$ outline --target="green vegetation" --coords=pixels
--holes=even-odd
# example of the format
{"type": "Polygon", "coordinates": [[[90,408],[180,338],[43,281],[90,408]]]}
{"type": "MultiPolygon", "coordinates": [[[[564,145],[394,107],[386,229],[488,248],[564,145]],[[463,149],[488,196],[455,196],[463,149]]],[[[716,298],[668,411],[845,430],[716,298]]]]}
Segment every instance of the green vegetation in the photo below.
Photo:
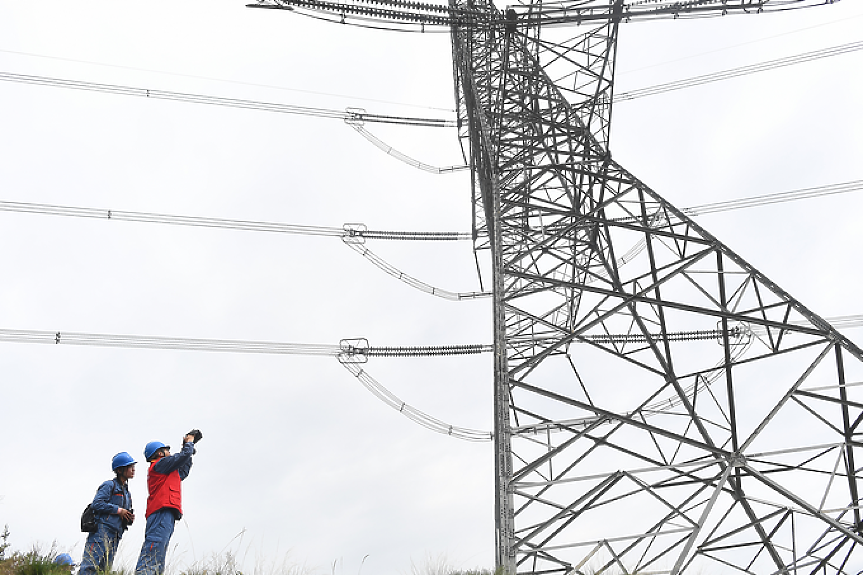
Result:
{"type": "MultiPolygon", "coordinates": [[[[47,551],[38,546],[34,546],[29,552],[11,551],[9,542],[10,532],[7,524],[0,535],[0,575],[69,575],[75,568],[65,565],[59,565],[53,562],[58,554],[57,546],[53,544],[47,551]]],[[[99,575],[134,575],[134,571],[122,569],[115,569],[99,575]]]]}
{"type": "MultiPolygon", "coordinates": [[[[6,525],[0,535],[0,575],[69,575],[72,570],[69,566],[57,565],[53,560],[59,555],[55,544],[46,551],[35,545],[29,552],[11,551],[9,541],[10,532],[6,525]]],[[[236,555],[230,551],[219,554],[214,554],[180,571],[178,575],[310,575],[314,574],[307,567],[289,564],[287,560],[272,563],[262,562],[258,564],[250,571],[242,572],[236,555]]],[[[502,575],[501,572],[478,568],[474,569],[458,569],[451,567],[442,557],[435,560],[428,558],[422,567],[411,566],[411,575],[502,575]]],[[[338,561],[332,564],[332,575],[355,575],[338,561]]],[[[135,575],[133,570],[116,567],[110,571],[98,575],[135,575]]],[[[356,571],[356,575],[362,575],[362,563],[356,571]]],[[[168,565],[168,573],[173,572],[168,565]]]]}
{"type": "Polygon", "coordinates": [[[25,553],[15,552],[7,553],[8,547],[8,528],[4,533],[3,554],[0,564],[0,575],[69,575],[69,567],[55,564],[54,559],[57,555],[56,550],[53,546],[49,551],[44,552],[37,548],[25,553]]]}
{"type": "Polygon", "coordinates": [[[8,539],[10,535],[8,527],[8,524],[4,526],[3,532],[0,536],[0,540],[2,540],[2,543],[0,543],[0,561],[5,560],[5,553],[9,546],[8,539]]]}

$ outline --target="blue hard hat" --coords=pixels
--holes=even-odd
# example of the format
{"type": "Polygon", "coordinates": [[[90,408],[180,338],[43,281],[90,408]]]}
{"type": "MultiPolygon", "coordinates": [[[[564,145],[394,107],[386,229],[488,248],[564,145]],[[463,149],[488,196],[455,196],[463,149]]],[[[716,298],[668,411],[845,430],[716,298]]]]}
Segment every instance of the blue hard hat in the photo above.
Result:
{"type": "Polygon", "coordinates": [[[120,452],[115,455],[112,459],[112,470],[116,471],[118,468],[125,467],[132,464],[136,463],[132,456],[126,452],[120,452]]]}
{"type": "Polygon", "coordinates": [[[53,562],[59,565],[65,565],[76,566],[72,559],[71,555],[67,553],[61,553],[56,556],[53,562]]]}
{"type": "Polygon", "coordinates": [[[156,451],[162,448],[166,448],[170,449],[170,447],[163,443],[158,441],[153,441],[146,444],[144,451],[145,459],[149,460],[156,451]]]}

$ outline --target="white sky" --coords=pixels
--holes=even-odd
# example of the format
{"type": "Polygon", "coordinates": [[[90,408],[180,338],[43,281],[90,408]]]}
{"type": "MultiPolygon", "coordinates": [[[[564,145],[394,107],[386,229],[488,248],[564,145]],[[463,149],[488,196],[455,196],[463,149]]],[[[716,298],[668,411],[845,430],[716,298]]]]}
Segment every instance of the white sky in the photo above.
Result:
{"type": "MultiPolygon", "coordinates": [[[[466,443],[422,429],[375,399],[333,358],[91,348],[0,343],[0,435],[7,441],[0,469],[0,526],[8,523],[16,550],[53,542],[79,558],[84,537],[78,530],[79,515],[101,481],[110,478],[110,458],[122,449],[141,459],[143,444],[156,438],[176,446],[183,433],[198,426],[205,434],[184,492],[185,519],[177,527],[169,560],[178,569],[227,550],[239,554],[247,572],[271,573],[284,565],[310,572],[408,574],[432,561],[463,569],[493,566],[493,474],[491,445],[466,443]]],[[[406,166],[379,151],[339,121],[0,82],[0,200],[329,226],[359,221],[374,229],[467,231],[470,227],[469,180],[465,174],[431,175],[406,166]]],[[[335,239],[0,213],[0,328],[330,344],[360,336],[379,346],[491,343],[490,302],[453,303],[418,292],[385,275],[335,239]]],[[[370,112],[452,118],[453,90],[448,36],[360,30],[221,0],[30,2],[0,0],[0,71],[330,108],[365,107],[370,112]]],[[[680,207],[863,178],[863,52],[854,53],[619,104],[615,110],[610,149],[624,166],[680,207]]],[[[860,40],[863,9],[858,1],[845,0],[831,6],[782,14],[629,24],[620,29],[618,92],[860,40]]],[[[863,313],[859,297],[862,198],[851,194],[706,216],[700,223],[822,317],[863,313]]],[[[405,401],[449,423],[491,429],[491,356],[449,359],[372,359],[367,371],[405,401]]],[[[368,244],[371,249],[413,276],[453,292],[479,288],[469,246],[368,244]]],[[[454,130],[369,126],[372,133],[427,164],[450,166],[461,160],[454,130]]],[[[132,567],[143,538],[146,468],[142,461],[131,485],[139,520],[122,540],[120,566],[132,567]]]]}

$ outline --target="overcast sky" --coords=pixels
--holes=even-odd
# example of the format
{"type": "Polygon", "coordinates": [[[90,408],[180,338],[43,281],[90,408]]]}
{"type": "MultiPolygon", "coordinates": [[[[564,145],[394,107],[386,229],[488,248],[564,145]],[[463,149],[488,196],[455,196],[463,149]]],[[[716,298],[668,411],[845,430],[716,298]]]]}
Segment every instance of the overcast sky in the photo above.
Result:
{"type": "MultiPolygon", "coordinates": [[[[142,447],[154,438],[176,446],[192,426],[205,433],[184,491],[185,516],[176,529],[168,562],[177,570],[228,550],[238,555],[246,572],[272,573],[286,566],[305,572],[408,574],[439,562],[463,569],[494,564],[492,444],[463,442],[419,427],[375,398],[333,358],[0,343],[0,434],[6,443],[0,470],[0,526],[8,523],[15,550],[53,542],[79,559],[84,541],[77,522],[118,451],[128,451],[141,462],[131,488],[139,519],[122,540],[119,565],[132,568],[143,539],[146,486],[142,447]]],[[[349,222],[385,230],[468,231],[471,226],[469,176],[425,173],[388,157],[340,121],[0,82],[0,200],[336,227],[349,222]]],[[[421,293],[381,272],[335,238],[206,229],[0,212],[0,328],[153,336],[252,340],[333,345],[343,338],[365,337],[375,346],[491,343],[490,301],[450,302],[421,293]]],[[[363,107],[374,113],[454,118],[451,55],[448,34],[406,34],[355,29],[224,0],[28,2],[0,0],[0,71],[327,108],[363,107]]],[[[615,109],[610,149],[617,160],[678,207],[863,179],[863,53],[858,52],[619,104],[615,109]]],[[[845,0],[830,6],[781,14],[630,24],[620,27],[617,92],[861,40],[863,7],[845,0]]],[[[703,216],[700,223],[815,312],[827,317],[861,313],[860,193],[703,216]]],[[[491,430],[491,356],[369,360],[367,371],[404,401],[450,424],[491,430]]],[[[480,289],[469,243],[405,245],[377,241],[367,246],[404,272],[451,292],[480,289]]],[[[372,133],[412,157],[439,167],[462,162],[455,129],[369,126],[372,133]]],[[[845,332],[859,343],[863,329],[845,332]]]]}

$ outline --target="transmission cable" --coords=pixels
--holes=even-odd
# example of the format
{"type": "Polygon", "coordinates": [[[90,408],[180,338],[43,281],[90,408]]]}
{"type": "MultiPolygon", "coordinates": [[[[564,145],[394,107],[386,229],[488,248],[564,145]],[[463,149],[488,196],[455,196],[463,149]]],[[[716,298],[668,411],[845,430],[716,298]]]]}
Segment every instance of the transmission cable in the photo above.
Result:
{"type": "Polygon", "coordinates": [[[863,189],[863,179],[846,182],[777,193],[768,194],[719,202],[708,203],[685,208],[681,210],[689,216],[697,216],[712,213],[779,203],[856,191],[863,189]]]}
{"type": "MultiPolygon", "coordinates": [[[[366,339],[343,340],[337,345],[283,343],[263,341],[179,338],[156,336],[139,336],[34,330],[0,329],[0,341],[20,343],[33,343],[118,348],[204,351],[265,354],[328,356],[335,357],[374,395],[413,421],[431,430],[468,441],[487,441],[492,439],[492,433],[447,424],[405,403],[378,382],[359,366],[368,357],[420,357],[478,354],[493,352],[494,346],[485,344],[451,345],[444,346],[380,347],[369,346],[366,339]]],[[[627,335],[616,336],[607,334],[583,337],[582,341],[602,344],[628,342],[638,342],[664,337],[675,340],[717,339],[720,335],[717,330],[671,333],[661,336],[657,334],[633,338],[627,335]]],[[[671,398],[644,408],[648,414],[667,411],[679,405],[679,398],[671,398]]],[[[863,314],[836,317],[836,324],[845,327],[863,326],[863,314]]],[[[719,376],[717,372],[688,387],[687,392],[709,384],[719,376]]],[[[743,346],[738,346],[735,359],[752,344],[749,338],[743,346]]],[[[561,422],[554,427],[560,429],[585,422],[561,422]]],[[[741,330],[735,330],[735,338],[741,330]]]]}
{"type": "Polygon", "coordinates": [[[125,221],[214,228],[307,235],[334,236],[343,236],[347,232],[342,228],[315,226],[308,226],[270,222],[173,215],[143,212],[139,212],[33,203],[0,201],[0,211],[30,213],[36,214],[125,221]]]}
{"type": "Polygon", "coordinates": [[[863,49],[863,41],[830,47],[815,51],[725,70],[675,81],[615,94],[613,98],[614,103],[681,89],[769,70],[847,53],[863,49]]]}
{"type": "MultiPolygon", "coordinates": [[[[29,75],[0,72],[0,81],[67,88],[98,92],[246,109],[302,115],[316,117],[382,123],[434,127],[456,127],[456,122],[451,120],[372,114],[365,114],[359,119],[355,112],[257,101],[125,86],[29,75]]],[[[863,41],[860,41],[736,68],[616,94],[612,100],[619,102],[694,86],[847,53],[863,49],[863,41]]]]}
{"type": "MultiPolygon", "coordinates": [[[[378,256],[362,244],[366,239],[403,240],[463,241],[472,239],[470,232],[417,232],[368,230],[363,224],[346,224],[342,227],[306,226],[282,223],[173,215],[18,202],[0,201],[0,211],[16,212],[164,224],[241,230],[339,237],[352,249],[383,271],[408,285],[433,296],[455,301],[477,299],[491,296],[491,292],[479,291],[455,292],[432,286],[405,273],[378,256]]],[[[682,209],[688,216],[697,216],[705,214],[844,193],[863,189],[863,179],[848,182],[699,205],[682,209]]],[[[626,264],[645,249],[646,241],[642,239],[618,260],[618,265],[626,264]]],[[[599,277],[608,275],[603,271],[599,277]]]]}
{"type": "Polygon", "coordinates": [[[338,237],[360,237],[368,239],[395,240],[426,240],[449,241],[470,239],[470,234],[466,232],[423,232],[368,230],[363,224],[346,224],[342,227],[311,226],[271,222],[174,215],[145,212],[140,212],[34,203],[0,201],[0,211],[126,221],[198,227],[229,229],[235,230],[338,237]]]}
{"type": "Polygon", "coordinates": [[[344,361],[370,357],[425,357],[480,354],[492,352],[493,346],[486,344],[443,345],[439,346],[394,346],[378,347],[368,345],[368,340],[343,340],[337,345],[284,343],[279,342],[224,339],[179,338],[173,337],[106,334],[57,331],[0,329],[0,341],[19,343],[40,343],[44,344],[173,350],[203,351],[289,355],[326,356],[337,357],[344,361]]]}
{"type": "Polygon", "coordinates": [[[84,346],[178,350],[295,355],[337,356],[342,352],[339,345],[302,344],[255,341],[185,338],[174,338],[170,337],[100,334],[72,332],[0,329],[0,341],[20,343],[40,343],[47,344],[84,346]]]}
{"type": "MultiPolygon", "coordinates": [[[[345,122],[361,135],[368,141],[387,154],[407,164],[424,171],[435,174],[453,173],[454,172],[468,169],[470,165],[463,165],[444,167],[435,167],[410,157],[387,144],[372,134],[363,127],[361,120],[353,119],[349,119],[345,122]]],[[[348,111],[354,111],[354,108],[348,108],[348,111]]],[[[359,112],[364,113],[364,110],[358,110],[359,112]]],[[[359,113],[358,118],[363,117],[359,113]]]]}
{"type": "MultiPolygon", "coordinates": [[[[16,74],[0,71],[0,81],[6,81],[27,84],[66,88],[105,93],[143,97],[148,98],[228,107],[344,120],[356,119],[356,114],[344,111],[241,99],[140,88],[118,85],[97,83],[40,76],[16,74]]],[[[456,123],[450,120],[374,114],[364,114],[360,120],[369,122],[432,127],[455,127],[456,123]]]]}
{"type": "Polygon", "coordinates": [[[448,424],[425,413],[409,405],[397,397],[378,382],[356,363],[344,362],[341,364],[350,372],[376,397],[414,422],[430,430],[464,440],[477,442],[482,441],[491,441],[493,437],[492,432],[459,427],[448,424]]]}
{"type": "Polygon", "coordinates": [[[453,292],[432,286],[403,272],[376,255],[360,243],[349,241],[344,237],[346,243],[350,248],[359,253],[366,259],[383,271],[402,282],[414,288],[434,296],[453,301],[467,300],[490,297],[492,292],[453,292]]]}
{"type": "Polygon", "coordinates": [[[22,56],[86,64],[90,65],[143,72],[215,82],[302,93],[312,95],[363,101],[446,112],[455,112],[450,108],[445,108],[387,100],[313,90],[307,90],[276,85],[191,74],[154,69],[129,66],[63,57],[11,50],[0,49],[0,53],[4,53],[22,56]]]}
{"type": "Polygon", "coordinates": [[[281,343],[265,341],[177,338],[154,336],[140,336],[25,330],[0,329],[0,341],[22,343],[37,343],[58,345],[93,346],[115,348],[208,351],[223,352],[289,355],[334,356],[374,395],[415,422],[427,428],[459,439],[471,441],[489,441],[492,433],[449,425],[405,403],[366,373],[358,364],[366,361],[366,357],[428,357],[488,353],[494,349],[491,345],[472,344],[466,345],[377,347],[369,346],[367,340],[342,340],[339,345],[281,343]]]}
{"type": "MultiPolygon", "coordinates": [[[[141,212],[35,203],[6,201],[0,200],[0,211],[99,219],[103,219],[197,227],[219,228],[239,230],[339,237],[358,237],[367,239],[463,241],[472,239],[471,232],[420,232],[369,230],[362,224],[346,224],[342,227],[310,226],[272,222],[175,215],[146,212],[141,212]]],[[[717,202],[702,204],[680,209],[689,216],[697,216],[719,212],[801,200],[863,190],[863,179],[845,182],[717,202]]]]}

